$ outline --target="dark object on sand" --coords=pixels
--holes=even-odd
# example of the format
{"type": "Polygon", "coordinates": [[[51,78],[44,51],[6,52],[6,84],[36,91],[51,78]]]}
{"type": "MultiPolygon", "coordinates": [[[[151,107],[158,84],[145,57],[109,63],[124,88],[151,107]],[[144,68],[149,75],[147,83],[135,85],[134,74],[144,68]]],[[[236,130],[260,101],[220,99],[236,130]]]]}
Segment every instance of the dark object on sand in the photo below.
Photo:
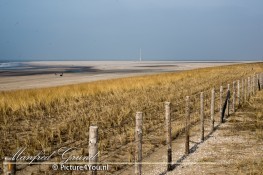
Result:
{"type": "Polygon", "coordinates": [[[60,76],[63,76],[63,73],[61,73],[60,76]]]}

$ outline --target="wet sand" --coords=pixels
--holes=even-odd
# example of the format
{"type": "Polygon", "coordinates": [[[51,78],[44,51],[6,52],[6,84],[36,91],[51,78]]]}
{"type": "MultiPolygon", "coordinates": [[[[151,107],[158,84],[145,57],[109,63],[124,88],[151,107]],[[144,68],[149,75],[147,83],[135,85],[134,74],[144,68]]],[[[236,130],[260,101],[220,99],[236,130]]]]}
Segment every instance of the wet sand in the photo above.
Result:
{"type": "Polygon", "coordinates": [[[18,67],[12,68],[0,68],[0,91],[4,91],[20,89],[27,89],[34,88],[49,87],[72,84],[117,78],[160,73],[165,72],[173,72],[194,69],[199,68],[235,64],[243,62],[203,62],[163,61],[144,61],[140,62],[132,61],[40,61],[38,62],[21,62],[18,67]]]}

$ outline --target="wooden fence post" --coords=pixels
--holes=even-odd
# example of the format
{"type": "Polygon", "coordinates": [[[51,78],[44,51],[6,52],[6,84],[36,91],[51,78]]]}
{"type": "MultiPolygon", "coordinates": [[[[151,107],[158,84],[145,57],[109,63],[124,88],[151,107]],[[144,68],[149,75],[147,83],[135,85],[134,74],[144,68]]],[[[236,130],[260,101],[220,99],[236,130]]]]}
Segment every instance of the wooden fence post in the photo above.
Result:
{"type": "Polygon", "coordinates": [[[241,88],[241,92],[240,97],[242,105],[244,102],[244,80],[242,77],[241,88]]]}
{"type": "Polygon", "coordinates": [[[244,102],[248,101],[247,100],[248,89],[247,84],[248,86],[247,80],[245,77],[244,84],[244,102]]]}
{"type": "MultiPolygon", "coordinates": [[[[228,99],[227,102],[227,116],[229,116],[230,106],[230,99],[228,99]]],[[[231,91],[230,90],[230,85],[229,83],[227,87],[229,88],[227,88],[227,92],[231,91]]]]}
{"type": "Polygon", "coordinates": [[[262,88],[261,81],[261,72],[259,75],[259,81],[258,79],[259,87],[259,92],[262,88]]]}
{"type": "Polygon", "coordinates": [[[211,112],[210,110],[211,114],[211,132],[215,131],[214,130],[214,115],[215,101],[215,89],[213,88],[211,92],[211,112]]]}
{"type": "Polygon", "coordinates": [[[223,102],[223,86],[220,86],[219,93],[219,108],[220,116],[222,114],[223,102]]]}
{"type": "Polygon", "coordinates": [[[204,99],[203,92],[201,92],[200,95],[200,123],[201,121],[200,126],[200,130],[201,134],[200,139],[203,143],[204,139],[204,99]]]}
{"type": "MultiPolygon", "coordinates": [[[[221,117],[221,123],[223,123],[224,122],[225,112],[227,109],[228,103],[229,105],[230,94],[230,90],[227,90],[226,97],[223,107],[221,117]]],[[[228,87],[229,89],[229,86],[228,87]]],[[[228,108],[229,110],[229,107],[228,108]]]]}
{"type": "Polygon", "coordinates": [[[253,75],[251,75],[250,82],[251,83],[250,86],[250,93],[252,97],[253,95],[253,91],[254,93],[253,88],[253,82],[254,78],[253,80],[253,75]]]}
{"type": "Polygon", "coordinates": [[[255,90],[257,93],[258,89],[258,74],[256,74],[255,77],[255,90]]]}
{"type": "Polygon", "coordinates": [[[251,75],[250,82],[250,93],[252,97],[253,95],[253,75],[251,75]]]}
{"type": "Polygon", "coordinates": [[[136,115],[136,124],[135,133],[136,131],[135,136],[136,147],[135,158],[135,174],[137,175],[141,175],[142,173],[141,169],[142,169],[142,138],[143,130],[142,132],[143,117],[142,112],[137,112],[136,115]]]}
{"type": "Polygon", "coordinates": [[[189,137],[190,122],[190,107],[189,100],[189,96],[186,96],[186,109],[185,107],[186,113],[185,128],[185,133],[186,137],[185,142],[185,155],[188,155],[190,153],[189,144],[189,139],[190,135],[189,137]]]}
{"type": "Polygon", "coordinates": [[[259,73],[259,82],[261,88],[262,86],[261,78],[262,74],[262,73],[259,73]]]}
{"type": "Polygon", "coordinates": [[[259,76],[260,86],[262,86],[262,73],[259,73],[259,76]]]}
{"type": "Polygon", "coordinates": [[[251,94],[253,97],[254,93],[254,75],[252,75],[251,78],[251,92],[252,90],[251,94]]]}
{"type": "Polygon", "coordinates": [[[248,101],[250,98],[251,93],[250,95],[251,92],[251,87],[250,89],[251,84],[250,79],[250,75],[248,78],[248,88],[247,86],[248,92],[248,101]]]}
{"type": "MultiPolygon", "coordinates": [[[[97,165],[98,157],[98,127],[96,126],[90,126],[89,131],[89,161],[90,165],[95,166],[97,165]]],[[[97,173],[97,171],[95,170],[91,172],[92,175],[96,175],[97,173]]]]}
{"type": "Polygon", "coordinates": [[[259,92],[261,88],[260,81],[260,74],[257,74],[256,82],[257,80],[256,85],[256,90],[257,88],[259,92]]]}
{"type": "Polygon", "coordinates": [[[254,72],[253,79],[253,95],[255,95],[255,89],[256,85],[255,87],[256,81],[256,76],[254,72]]]}
{"type": "Polygon", "coordinates": [[[261,77],[262,77],[262,73],[259,73],[259,80],[260,86],[262,86],[261,77]]]}
{"type": "Polygon", "coordinates": [[[260,85],[263,86],[263,72],[261,72],[260,75],[260,85]]]}
{"type": "Polygon", "coordinates": [[[260,74],[256,74],[257,78],[256,79],[256,87],[259,87],[257,88],[259,92],[261,89],[260,80],[259,75],[260,77],[260,74]]]}
{"type": "Polygon", "coordinates": [[[171,129],[171,121],[170,102],[165,102],[165,112],[166,128],[166,133],[167,137],[166,141],[167,145],[167,171],[171,171],[172,169],[172,146],[171,129]]]}
{"type": "Polygon", "coordinates": [[[232,98],[233,96],[233,102],[232,106],[233,110],[233,113],[235,113],[235,103],[236,93],[235,80],[233,83],[233,93],[232,98]]]}
{"type": "MultiPolygon", "coordinates": [[[[223,86],[220,86],[220,114],[221,116],[224,114],[222,114],[223,112],[223,86]]],[[[222,122],[222,116],[221,119],[220,121],[222,124],[223,120],[222,122]]]]}
{"type": "Polygon", "coordinates": [[[238,104],[238,108],[240,105],[240,80],[238,80],[237,83],[237,97],[238,103],[237,101],[238,104]]]}
{"type": "Polygon", "coordinates": [[[255,94],[254,85],[255,83],[254,82],[255,78],[254,80],[254,75],[251,75],[251,81],[250,79],[251,83],[251,92],[252,90],[251,95],[254,95],[255,94]]]}
{"type": "Polygon", "coordinates": [[[3,175],[15,175],[16,171],[16,167],[15,160],[11,160],[13,159],[10,157],[5,157],[4,161],[3,162],[3,175]]]}

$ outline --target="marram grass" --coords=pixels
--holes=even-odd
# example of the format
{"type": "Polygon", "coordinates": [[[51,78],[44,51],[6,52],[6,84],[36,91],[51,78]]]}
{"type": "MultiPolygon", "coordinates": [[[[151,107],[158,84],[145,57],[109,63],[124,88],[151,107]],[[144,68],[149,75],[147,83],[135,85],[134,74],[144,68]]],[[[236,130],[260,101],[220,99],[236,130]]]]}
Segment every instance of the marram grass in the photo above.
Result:
{"type": "MultiPolygon", "coordinates": [[[[71,146],[77,146],[83,148],[83,153],[87,155],[88,141],[88,130],[90,125],[98,125],[99,129],[99,140],[100,160],[111,161],[124,161],[128,162],[134,160],[134,121],[136,111],[142,111],[144,116],[143,128],[144,132],[144,155],[159,146],[165,143],[164,130],[163,126],[164,122],[164,102],[169,101],[174,104],[183,102],[186,95],[193,99],[199,96],[191,97],[191,95],[204,91],[209,90],[214,86],[217,92],[222,84],[225,89],[227,84],[239,79],[244,78],[259,72],[263,72],[263,63],[255,63],[253,64],[241,64],[199,69],[180,72],[124,78],[71,85],[47,88],[10,91],[0,92],[0,132],[2,140],[0,144],[0,157],[12,155],[18,148],[27,147],[27,152],[33,154],[43,149],[49,151],[64,145],[71,146]]],[[[176,119],[172,126],[173,135],[179,132],[184,126],[184,120],[182,116],[184,109],[183,104],[172,108],[172,119],[176,119]]],[[[120,169],[122,165],[115,168],[120,169]]],[[[197,116],[194,120],[199,120],[197,116]]]]}

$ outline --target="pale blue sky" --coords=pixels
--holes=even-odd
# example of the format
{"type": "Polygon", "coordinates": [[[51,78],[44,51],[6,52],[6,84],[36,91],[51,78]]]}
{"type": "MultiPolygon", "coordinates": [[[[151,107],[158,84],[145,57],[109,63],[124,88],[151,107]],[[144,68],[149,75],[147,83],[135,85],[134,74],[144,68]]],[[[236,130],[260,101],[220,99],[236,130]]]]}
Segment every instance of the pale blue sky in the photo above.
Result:
{"type": "Polygon", "coordinates": [[[257,0],[137,0],[0,0],[0,60],[136,60],[139,56],[139,48],[142,48],[143,58],[147,60],[256,60],[263,59],[263,0],[257,0]]]}

